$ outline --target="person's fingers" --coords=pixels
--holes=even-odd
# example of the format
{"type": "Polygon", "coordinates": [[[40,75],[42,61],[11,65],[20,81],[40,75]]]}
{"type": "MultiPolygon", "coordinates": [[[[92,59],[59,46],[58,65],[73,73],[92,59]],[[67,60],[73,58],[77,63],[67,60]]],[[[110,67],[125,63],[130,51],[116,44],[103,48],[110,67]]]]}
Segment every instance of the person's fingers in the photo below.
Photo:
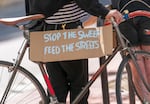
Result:
{"type": "Polygon", "coordinates": [[[116,20],[117,24],[121,23],[122,19],[122,16],[118,15],[115,17],[115,22],[116,20]]]}
{"type": "Polygon", "coordinates": [[[114,17],[115,21],[119,24],[123,19],[123,17],[121,13],[119,11],[115,10],[110,10],[110,12],[106,15],[106,19],[111,19],[109,18],[114,17]]]}
{"type": "Polygon", "coordinates": [[[116,10],[114,14],[112,14],[115,19],[115,21],[119,24],[123,19],[123,17],[121,13],[117,11],[116,10]]]}

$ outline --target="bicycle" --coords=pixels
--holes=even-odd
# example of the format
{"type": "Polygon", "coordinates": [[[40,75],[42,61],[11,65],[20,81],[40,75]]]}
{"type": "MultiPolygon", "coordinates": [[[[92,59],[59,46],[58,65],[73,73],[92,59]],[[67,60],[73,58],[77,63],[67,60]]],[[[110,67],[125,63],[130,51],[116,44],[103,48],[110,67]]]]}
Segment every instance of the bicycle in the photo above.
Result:
{"type": "MultiPolygon", "coordinates": [[[[23,67],[20,65],[22,61],[22,59],[28,47],[30,47],[29,42],[29,30],[23,27],[23,25],[16,25],[19,23],[32,20],[45,18],[44,17],[42,14],[38,14],[36,15],[32,15],[20,17],[13,18],[8,18],[0,19],[0,23],[7,25],[14,26],[22,30],[23,30],[24,35],[25,39],[22,46],[21,45],[21,50],[19,50],[18,55],[14,63],[9,62],[5,61],[0,61],[0,71],[1,69],[0,78],[1,78],[0,83],[1,84],[0,89],[1,94],[0,95],[0,104],[7,104],[11,103],[12,104],[12,102],[18,104],[16,103],[27,104],[48,104],[50,100],[50,104],[62,104],[58,102],[58,101],[52,86],[47,75],[46,70],[44,63],[40,62],[37,63],[39,66],[44,79],[47,86],[48,91],[50,94],[50,98],[47,94],[47,93],[39,81],[28,71],[23,67]],[[16,96],[14,92],[18,92],[16,96]],[[6,79],[8,79],[8,84],[5,83],[7,83],[6,79]],[[36,89],[31,89],[31,86],[36,89]],[[5,76],[2,76],[2,74],[5,74],[5,76]],[[15,79],[18,78],[19,80],[15,79]],[[3,79],[3,83],[2,81],[3,79]]],[[[105,68],[107,65],[117,53],[118,52],[121,50],[129,53],[129,54],[134,61],[137,66],[134,55],[135,55],[126,45],[123,40],[120,32],[118,27],[116,23],[112,17],[112,23],[118,35],[116,36],[118,36],[121,43],[113,52],[112,55],[108,56],[108,57],[104,63],[96,72],[92,77],[87,84],[83,89],[79,95],[77,97],[72,103],[73,104],[78,104],[78,103],[86,93],[90,87],[97,78],[105,68]]],[[[147,15],[147,13],[149,17],[150,13],[148,12],[143,12],[147,15]]],[[[143,16],[143,13],[140,12],[140,16],[142,14],[143,16]]],[[[146,54],[150,55],[150,53],[146,53],[146,54]]],[[[131,15],[131,19],[133,16],[134,15],[131,15]]],[[[138,12],[134,12],[135,14],[138,12]]]]}
{"type": "MultiPolygon", "coordinates": [[[[116,77],[116,94],[117,104],[122,104],[121,87],[122,76],[124,71],[123,69],[126,68],[127,70],[128,77],[129,81],[129,83],[134,91],[135,91],[138,97],[141,101],[143,103],[147,103],[143,97],[138,94],[137,89],[132,80],[132,74],[134,73],[131,73],[130,68],[128,65],[129,61],[132,60],[138,72],[138,76],[139,75],[147,90],[150,91],[150,89],[144,78],[142,74],[139,66],[136,60],[137,55],[140,55],[144,57],[150,57],[150,52],[145,51],[141,50],[136,51],[127,45],[129,41],[126,39],[120,31],[118,26],[112,17],[111,21],[116,32],[116,33],[118,40],[118,44],[114,51],[113,51],[112,55],[108,56],[108,57],[105,61],[100,67],[97,71],[92,77],[89,82],[77,97],[72,104],[77,104],[76,102],[80,101],[84,95],[93,83],[97,78],[103,71],[107,65],[118,52],[120,52],[122,56],[123,55],[122,59],[123,58],[119,66],[116,77]]],[[[137,16],[145,16],[150,18],[150,12],[141,10],[138,10],[124,15],[125,20],[131,18],[133,18],[137,16]]],[[[133,96],[132,97],[133,99],[133,96]]]]}

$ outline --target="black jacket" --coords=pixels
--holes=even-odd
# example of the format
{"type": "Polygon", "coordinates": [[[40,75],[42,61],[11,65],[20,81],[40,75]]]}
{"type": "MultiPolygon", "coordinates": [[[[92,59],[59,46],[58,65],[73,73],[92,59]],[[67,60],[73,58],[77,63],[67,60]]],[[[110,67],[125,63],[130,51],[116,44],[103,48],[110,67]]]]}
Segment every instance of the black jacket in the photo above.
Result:
{"type": "MultiPolygon", "coordinates": [[[[26,3],[28,3],[26,7],[30,7],[29,8],[27,12],[27,14],[34,14],[41,13],[45,15],[47,17],[51,16],[56,12],[57,12],[59,8],[60,8],[68,2],[71,0],[26,0],[26,3]]],[[[103,5],[98,2],[98,0],[75,0],[75,1],[79,6],[79,7],[83,9],[90,14],[96,16],[100,16],[105,17],[109,11],[109,10],[104,7],[103,5]]]]}
{"type": "Polygon", "coordinates": [[[129,12],[131,12],[137,10],[145,10],[150,11],[150,8],[146,5],[145,4],[146,2],[149,6],[150,4],[150,0],[140,0],[142,1],[138,0],[140,1],[136,0],[112,0],[112,4],[113,8],[115,8],[119,10],[123,10],[121,12],[124,10],[129,10],[129,12]]]}

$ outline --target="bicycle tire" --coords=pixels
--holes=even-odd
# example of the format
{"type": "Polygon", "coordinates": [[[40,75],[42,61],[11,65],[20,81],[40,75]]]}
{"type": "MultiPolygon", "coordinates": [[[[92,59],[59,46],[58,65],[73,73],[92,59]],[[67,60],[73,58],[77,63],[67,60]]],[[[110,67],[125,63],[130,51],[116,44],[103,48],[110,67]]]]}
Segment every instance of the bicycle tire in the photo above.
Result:
{"type": "MultiPolygon", "coordinates": [[[[28,71],[24,68],[18,65],[17,70],[18,68],[17,73],[15,77],[15,80],[13,81],[13,85],[10,90],[6,99],[5,104],[37,104],[48,104],[48,103],[45,91],[39,81],[28,71]]],[[[10,77],[12,73],[12,71],[9,71],[9,68],[13,66],[13,63],[5,61],[0,61],[0,92],[0,101],[1,101],[3,93],[4,93],[5,87],[6,87],[10,77]]]]}
{"type": "MultiPolygon", "coordinates": [[[[137,89],[135,85],[134,84],[133,80],[132,79],[132,71],[131,73],[130,69],[126,68],[126,64],[127,66],[130,59],[131,61],[131,57],[129,56],[128,56],[124,58],[120,64],[120,65],[117,72],[116,79],[116,94],[117,104],[122,104],[122,97],[121,90],[121,86],[122,82],[121,84],[122,80],[121,82],[122,78],[122,75],[125,68],[129,77],[129,79],[128,79],[132,87],[135,92],[135,93],[141,102],[144,103],[145,101],[144,97],[139,94],[137,89]]],[[[138,55],[142,55],[146,57],[150,57],[150,53],[145,51],[136,51],[135,54],[138,55]]]]}

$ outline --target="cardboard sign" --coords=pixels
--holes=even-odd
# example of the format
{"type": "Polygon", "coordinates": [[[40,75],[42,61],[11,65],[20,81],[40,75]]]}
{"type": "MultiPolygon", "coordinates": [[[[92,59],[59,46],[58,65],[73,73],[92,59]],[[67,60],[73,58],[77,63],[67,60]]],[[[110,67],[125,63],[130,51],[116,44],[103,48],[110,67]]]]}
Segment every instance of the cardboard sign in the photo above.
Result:
{"type": "Polygon", "coordinates": [[[70,60],[85,59],[90,58],[99,57],[110,54],[112,53],[113,45],[113,36],[112,25],[108,25],[106,26],[94,28],[80,29],[56,30],[52,31],[45,31],[31,32],[30,35],[30,59],[31,61],[50,62],[59,61],[70,60]]]}

